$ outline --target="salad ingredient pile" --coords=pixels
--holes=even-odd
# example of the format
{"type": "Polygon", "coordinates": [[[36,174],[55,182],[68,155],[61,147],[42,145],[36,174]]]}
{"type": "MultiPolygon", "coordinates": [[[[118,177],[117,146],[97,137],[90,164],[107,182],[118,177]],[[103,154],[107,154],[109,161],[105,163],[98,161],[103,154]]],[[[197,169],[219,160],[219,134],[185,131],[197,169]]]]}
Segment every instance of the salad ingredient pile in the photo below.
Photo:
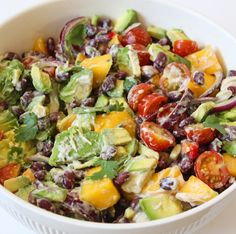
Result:
{"type": "Polygon", "coordinates": [[[88,221],[114,223],[134,223],[160,219],[181,213],[200,205],[214,198],[232,184],[236,175],[236,71],[232,70],[225,73],[211,45],[202,47],[181,29],[166,29],[152,25],[146,27],[139,22],[138,13],[129,8],[116,22],[101,16],[75,18],[66,23],[62,29],[58,42],[51,38],[38,38],[30,51],[24,52],[21,56],[11,51],[0,56],[0,184],[21,198],[43,209],[65,216],[88,221]]]}

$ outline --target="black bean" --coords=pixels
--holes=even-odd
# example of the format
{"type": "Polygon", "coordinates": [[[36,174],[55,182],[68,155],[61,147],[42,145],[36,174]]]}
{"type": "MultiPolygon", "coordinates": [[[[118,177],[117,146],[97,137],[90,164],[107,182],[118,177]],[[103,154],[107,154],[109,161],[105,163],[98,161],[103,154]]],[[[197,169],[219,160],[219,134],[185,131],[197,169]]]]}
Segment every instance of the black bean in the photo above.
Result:
{"type": "Polygon", "coordinates": [[[181,138],[181,139],[185,137],[185,133],[183,128],[177,127],[175,127],[173,131],[173,135],[177,138],[181,138]]]}
{"type": "Polygon", "coordinates": [[[91,37],[95,36],[95,35],[97,32],[97,27],[94,25],[91,24],[87,25],[87,36],[91,38],[91,37]]]}
{"type": "Polygon", "coordinates": [[[70,106],[72,109],[78,107],[79,107],[80,103],[76,100],[73,100],[70,104],[70,106]]]}
{"type": "Polygon", "coordinates": [[[52,212],[56,212],[56,208],[54,204],[50,201],[46,199],[37,199],[37,206],[48,211],[52,212]]]}
{"type": "Polygon", "coordinates": [[[164,69],[167,62],[167,57],[165,53],[161,52],[159,52],[154,62],[154,66],[159,72],[163,72],[164,69]]]}
{"type": "Polygon", "coordinates": [[[189,172],[193,167],[193,162],[189,157],[185,156],[184,155],[178,164],[179,167],[182,173],[185,174],[189,172]]]}
{"type": "Polygon", "coordinates": [[[134,120],[135,120],[136,126],[136,130],[138,137],[140,134],[140,126],[143,122],[144,121],[140,116],[136,116],[134,120]]]}
{"type": "Polygon", "coordinates": [[[228,76],[232,77],[230,76],[236,76],[236,70],[229,70],[229,72],[228,76]]]}
{"type": "Polygon", "coordinates": [[[45,117],[38,119],[37,125],[39,130],[46,130],[50,125],[50,121],[48,117],[45,117]]]}
{"type": "Polygon", "coordinates": [[[158,168],[160,169],[164,169],[168,167],[169,167],[169,166],[171,163],[170,157],[168,153],[164,152],[162,152],[161,151],[159,160],[158,164],[158,168]]]}
{"type": "Polygon", "coordinates": [[[67,81],[70,77],[70,76],[69,72],[57,72],[56,70],[55,80],[60,83],[63,82],[67,81]]]}
{"type": "Polygon", "coordinates": [[[100,53],[102,55],[107,53],[108,45],[107,43],[100,43],[99,48],[98,46],[98,50],[100,53]]]}
{"type": "Polygon", "coordinates": [[[5,54],[4,57],[5,60],[15,60],[13,59],[21,60],[20,56],[16,53],[12,52],[9,52],[5,54]]]}
{"type": "Polygon", "coordinates": [[[78,170],[74,171],[75,176],[76,180],[76,181],[80,181],[84,179],[85,175],[85,172],[82,170],[78,170]]]}
{"type": "Polygon", "coordinates": [[[140,198],[139,197],[135,197],[131,202],[131,208],[134,210],[138,209],[139,205],[140,198]]]}
{"type": "Polygon", "coordinates": [[[179,127],[182,128],[193,123],[194,123],[194,118],[190,116],[191,117],[188,117],[184,119],[179,123],[179,127]]]}
{"type": "Polygon", "coordinates": [[[106,92],[110,91],[115,88],[116,84],[116,77],[113,75],[109,75],[104,81],[101,87],[102,91],[106,93],[106,92]]]}
{"type": "Polygon", "coordinates": [[[101,55],[99,51],[94,47],[90,46],[85,46],[84,50],[85,48],[85,53],[88,57],[92,58],[93,57],[100,56],[101,55]]]}
{"type": "Polygon", "coordinates": [[[117,185],[121,185],[125,183],[129,178],[130,176],[129,172],[121,172],[121,174],[120,172],[114,180],[114,183],[117,185]]]}
{"type": "Polygon", "coordinates": [[[199,85],[203,85],[204,83],[204,73],[200,71],[196,71],[193,76],[194,81],[199,85]]]}
{"type": "Polygon", "coordinates": [[[98,27],[102,28],[103,29],[110,30],[112,23],[111,19],[107,18],[101,18],[103,19],[99,19],[98,23],[98,27]]]}
{"type": "Polygon", "coordinates": [[[51,112],[49,116],[50,122],[55,123],[57,122],[60,116],[59,112],[52,112],[52,114],[51,112]]]}
{"type": "Polygon", "coordinates": [[[34,171],[33,173],[35,177],[37,180],[42,181],[44,180],[46,175],[46,171],[44,170],[37,170],[39,171],[34,171]]]}
{"type": "Polygon", "coordinates": [[[3,111],[8,109],[8,103],[5,101],[0,101],[0,111],[3,111]]]}
{"type": "Polygon", "coordinates": [[[65,188],[68,189],[73,189],[75,185],[75,176],[74,172],[70,171],[65,171],[64,176],[63,174],[63,179],[62,183],[65,188]]]}
{"type": "Polygon", "coordinates": [[[47,47],[48,53],[49,55],[54,57],[55,55],[55,46],[56,48],[55,44],[55,40],[51,37],[50,36],[47,40],[47,47]]]}
{"type": "Polygon", "coordinates": [[[34,93],[31,91],[27,91],[21,96],[20,100],[21,106],[25,109],[27,107],[34,97],[34,93]]]}
{"type": "Polygon", "coordinates": [[[12,111],[14,115],[18,118],[24,113],[24,110],[19,106],[12,106],[12,111]]]}
{"type": "Polygon", "coordinates": [[[110,40],[109,36],[107,35],[109,34],[98,34],[95,36],[95,40],[99,43],[108,43],[110,40]]]}
{"type": "Polygon", "coordinates": [[[44,170],[46,168],[46,164],[43,162],[33,162],[32,166],[31,164],[31,169],[34,171],[44,170]]]}
{"type": "Polygon", "coordinates": [[[102,151],[100,155],[101,158],[105,160],[107,160],[112,158],[116,155],[117,151],[117,148],[115,146],[111,145],[106,145],[108,146],[103,147],[102,151]]]}
{"type": "Polygon", "coordinates": [[[177,182],[175,178],[171,177],[168,177],[161,179],[160,183],[160,187],[164,190],[171,191],[171,190],[175,190],[177,187],[177,182]]]}
{"type": "Polygon", "coordinates": [[[172,91],[167,94],[169,99],[171,102],[175,102],[180,100],[182,96],[182,93],[178,91],[172,91]]]}
{"type": "Polygon", "coordinates": [[[119,71],[114,74],[116,78],[116,79],[120,80],[124,80],[127,76],[127,73],[123,71],[119,71]]]}
{"type": "Polygon", "coordinates": [[[87,41],[84,47],[84,50],[86,46],[90,46],[96,48],[97,50],[98,46],[98,42],[94,39],[91,39],[87,41]]]}
{"type": "Polygon", "coordinates": [[[185,211],[189,210],[193,208],[190,203],[181,201],[181,205],[184,211],[185,211]]]}
{"type": "Polygon", "coordinates": [[[162,46],[171,45],[171,43],[169,39],[169,38],[166,37],[161,39],[157,42],[162,46]]]}
{"type": "Polygon", "coordinates": [[[44,141],[43,151],[42,149],[42,151],[43,155],[48,156],[50,156],[52,151],[52,149],[54,145],[54,144],[51,140],[48,140],[44,141]]]}
{"type": "Polygon", "coordinates": [[[81,102],[82,107],[83,106],[93,107],[95,105],[96,99],[95,97],[90,97],[85,99],[81,102]]]}
{"type": "Polygon", "coordinates": [[[32,204],[37,205],[37,201],[36,197],[31,193],[33,192],[30,192],[28,198],[28,202],[32,204]]]}

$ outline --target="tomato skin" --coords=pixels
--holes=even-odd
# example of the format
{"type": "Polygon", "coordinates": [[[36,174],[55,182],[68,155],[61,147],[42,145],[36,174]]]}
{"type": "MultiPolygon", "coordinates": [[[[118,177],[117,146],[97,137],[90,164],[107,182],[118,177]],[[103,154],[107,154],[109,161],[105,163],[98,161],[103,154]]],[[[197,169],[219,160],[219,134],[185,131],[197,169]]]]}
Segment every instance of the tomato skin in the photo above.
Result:
{"type": "Polygon", "coordinates": [[[20,171],[21,165],[16,163],[12,163],[0,169],[0,184],[3,184],[5,180],[6,180],[17,177],[18,176],[20,171]]]}
{"type": "Polygon", "coordinates": [[[175,103],[167,103],[158,110],[156,122],[162,126],[164,126],[162,125],[166,123],[165,122],[168,117],[172,111],[173,111],[177,104],[175,103]]]}
{"type": "Polygon", "coordinates": [[[158,152],[164,151],[170,147],[175,145],[175,139],[173,135],[167,130],[156,124],[152,122],[145,122],[141,124],[140,129],[140,137],[148,147],[158,152]]]}
{"type": "Polygon", "coordinates": [[[137,85],[136,85],[132,87],[128,94],[128,98],[127,96],[129,106],[135,111],[136,111],[138,107],[138,103],[146,96],[149,94],[153,93],[155,90],[155,86],[152,84],[142,83],[137,85]]]}
{"type": "Polygon", "coordinates": [[[154,115],[163,104],[167,102],[167,97],[166,97],[162,95],[156,94],[158,93],[154,93],[146,96],[138,103],[138,114],[142,117],[147,118],[150,120],[156,117],[154,115]],[[151,119],[149,118],[151,115],[151,119]]]}
{"type": "Polygon", "coordinates": [[[172,51],[176,54],[181,56],[184,57],[188,55],[198,51],[198,46],[197,42],[190,40],[177,40],[174,42],[173,49],[172,51]]]}
{"type": "Polygon", "coordinates": [[[190,79],[191,75],[190,71],[186,65],[184,64],[174,62],[172,63],[171,63],[166,66],[160,79],[160,86],[162,90],[168,93],[168,92],[175,91],[181,91],[181,89],[185,83],[187,84],[190,79]]]}
{"type": "Polygon", "coordinates": [[[199,154],[198,152],[199,148],[199,144],[197,142],[193,142],[188,140],[185,140],[181,141],[182,154],[187,155],[191,160],[195,160],[198,156],[199,154]]]}
{"type": "Polygon", "coordinates": [[[218,189],[226,185],[230,177],[228,170],[224,162],[222,155],[214,151],[206,151],[200,155],[196,160],[194,165],[194,169],[196,176],[200,179],[210,187],[214,189],[218,189]]]}
{"type": "Polygon", "coordinates": [[[189,140],[196,142],[200,144],[206,144],[210,142],[215,138],[216,134],[214,129],[208,127],[204,127],[203,124],[191,124],[193,125],[189,125],[184,128],[185,134],[189,140]]]}
{"type": "Polygon", "coordinates": [[[146,29],[141,26],[140,26],[133,28],[127,32],[126,33],[123,37],[122,42],[122,43],[124,46],[132,44],[140,44],[144,46],[146,46],[152,42],[151,36],[150,36],[146,30],[146,29]]]}
{"type": "Polygon", "coordinates": [[[150,55],[147,50],[146,47],[141,44],[132,44],[131,46],[133,50],[135,50],[137,52],[139,59],[140,66],[150,65],[151,64],[150,55]]]}

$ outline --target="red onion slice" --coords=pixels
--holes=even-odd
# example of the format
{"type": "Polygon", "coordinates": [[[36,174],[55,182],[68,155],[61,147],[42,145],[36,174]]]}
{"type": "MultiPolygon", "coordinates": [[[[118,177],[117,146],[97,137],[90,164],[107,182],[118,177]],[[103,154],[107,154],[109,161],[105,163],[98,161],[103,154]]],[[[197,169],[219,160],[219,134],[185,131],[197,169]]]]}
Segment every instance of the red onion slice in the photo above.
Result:
{"type": "Polygon", "coordinates": [[[217,104],[213,109],[212,111],[215,112],[220,112],[225,111],[231,109],[236,106],[236,96],[235,96],[230,99],[217,104]]]}

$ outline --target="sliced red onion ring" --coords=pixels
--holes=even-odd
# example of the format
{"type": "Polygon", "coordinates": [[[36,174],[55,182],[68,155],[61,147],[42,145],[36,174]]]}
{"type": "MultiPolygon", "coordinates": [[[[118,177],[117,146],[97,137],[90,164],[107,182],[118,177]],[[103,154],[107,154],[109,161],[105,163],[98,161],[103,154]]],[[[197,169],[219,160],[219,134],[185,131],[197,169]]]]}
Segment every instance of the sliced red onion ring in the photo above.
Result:
{"type": "Polygon", "coordinates": [[[236,106],[236,96],[235,96],[231,98],[230,99],[219,103],[214,107],[212,111],[214,112],[218,112],[225,111],[231,109],[236,106]]]}
{"type": "Polygon", "coordinates": [[[222,72],[216,72],[215,75],[216,79],[214,84],[199,97],[205,97],[213,93],[221,84],[223,80],[224,75],[223,74],[222,72]]]}
{"type": "Polygon", "coordinates": [[[194,104],[196,104],[208,102],[213,101],[213,102],[217,100],[219,100],[215,97],[201,97],[199,98],[193,99],[191,102],[194,104]]]}

